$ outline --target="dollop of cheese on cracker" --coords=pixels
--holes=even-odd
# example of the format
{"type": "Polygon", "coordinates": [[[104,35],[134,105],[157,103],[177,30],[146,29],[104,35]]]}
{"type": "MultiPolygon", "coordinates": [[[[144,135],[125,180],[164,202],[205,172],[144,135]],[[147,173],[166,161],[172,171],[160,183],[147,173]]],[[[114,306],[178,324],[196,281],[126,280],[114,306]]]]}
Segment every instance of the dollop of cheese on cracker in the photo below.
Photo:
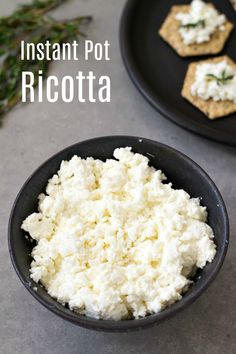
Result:
{"type": "Polygon", "coordinates": [[[215,101],[224,101],[228,100],[236,103],[236,70],[225,60],[215,63],[206,62],[197,65],[195,75],[195,79],[191,87],[191,94],[200,98],[204,100],[212,99],[215,101]]]}
{"type": "Polygon", "coordinates": [[[177,13],[176,18],[180,23],[179,32],[185,45],[189,45],[194,44],[199,44],[210,41],[212,34],[218,29],[225,31],[224,25],[226,21],[226,18],[224,14],[220,14],[211,4],[208,4],[201,0],[193,0],[191,3],[189,12],[181,12],[177,13]]]}

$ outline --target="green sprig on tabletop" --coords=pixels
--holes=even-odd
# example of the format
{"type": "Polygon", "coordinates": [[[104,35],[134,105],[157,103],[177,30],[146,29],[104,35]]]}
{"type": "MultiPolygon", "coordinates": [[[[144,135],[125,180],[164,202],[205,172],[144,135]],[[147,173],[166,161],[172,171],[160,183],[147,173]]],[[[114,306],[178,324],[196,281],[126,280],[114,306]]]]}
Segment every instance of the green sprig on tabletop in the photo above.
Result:
{"type": "Polygon", "coordinates": [[[184,28],[187,29],[201,27],[201,28],[205,28],[206,24],[206,22],[203,18],[203,20],[200,20],[194,23],[181,24],[180,27],[180,28],[184,28]]]}
{"type": "MultiPolygon", "coordinates": [[[[11,16],[0,18],[0,56],[3,60],[0,69],[0,124],[2,121],[3,114],[7,112],[21,100],[21,77],[22,71],[32,71],[35,75],[39,70],[43,70],[43,77],[46,78],[48,72],[50,61],[46,60],[30,60],[32,61],[21,60],[20,54],[21,48],[21,40],[36,44],[49,42],[62,44],[71,41],[79,36],[86,36],[80,29],[81,26],[91,21],[91,16],[86,16],[78,17],[68,20],[59,21],[46,14],[68,0],[34,0],[30,5],[21,5],[11,16]]],[[[39,83],[35,80],[35,87],[39,83]]]]}
{"type": "Polygon", "coordinates": [[[234,75],[227,75],[226,71],[224,70],[223,69],[221,76],[219,76],[219,77],[215,75],[210,73],[206,75],[208,81],[210,81],[215,80],[217,83],[217,85],[223,85],[228,83],[228,81],[232,80],[234,77],[234,75]]]}

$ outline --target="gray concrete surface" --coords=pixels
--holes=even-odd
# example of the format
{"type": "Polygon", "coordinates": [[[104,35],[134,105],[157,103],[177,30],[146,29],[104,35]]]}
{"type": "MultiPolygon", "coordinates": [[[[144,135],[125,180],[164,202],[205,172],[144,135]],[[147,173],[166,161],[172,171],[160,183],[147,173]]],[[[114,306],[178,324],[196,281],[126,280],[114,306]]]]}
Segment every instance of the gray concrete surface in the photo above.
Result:
{"type": "MultiPolygon", "coordinates": [[[[58,75],[73,74],[78,70],[94,70],[96,74],[108,73],[112,79],[112,102],[108,104],[81,104],[75,103],[42,104],[36,103],[17,107],[6,117],[4,125],[0,132],[0,149],[1,153],[0,174],[1,178],[0,193],[0,235],[1,239],[0,256],[0,354],[16,353],[31,354],[74,354],[165,354],[200,353],[209,354],[236,353],[236,281],[236,207],[235,203],[236,187],[236,149],[212,142],[187,132],[169,122],[152,109],[134,88],[128,77],[121,60],[118,42],[118,30],[120,14],[125,0],[72,0],[57,11],[57,16],[73,16],[77,13],[93,14],[95,19],[89,31],[89,37],[95,41],[103,41],[107,38],[111,43],[111,62],[75,62],[54,64],[51,72],[58,75]],[[14,271],[9,258],[7,246],[7,226],[10,210],[15,197],[22,184],[35,168],[51,155],[63,148],[76,142],[89,138],[108,134],[125,134],[136,135],[154,139],[172,146],[187,154],[204,168],[215,181],[223,195],[228,209],[231,226],[231,239],[228,255],[222,270],[213,284],[199,300],[183,312],[157,327],[136,333],[124,334],[107,334],[90,331],[72,325],[55,316],[34,300],[21,284],[14,271]]],[[[0,1],[0,14],[9,14],[20,0],[0,1]]]]}

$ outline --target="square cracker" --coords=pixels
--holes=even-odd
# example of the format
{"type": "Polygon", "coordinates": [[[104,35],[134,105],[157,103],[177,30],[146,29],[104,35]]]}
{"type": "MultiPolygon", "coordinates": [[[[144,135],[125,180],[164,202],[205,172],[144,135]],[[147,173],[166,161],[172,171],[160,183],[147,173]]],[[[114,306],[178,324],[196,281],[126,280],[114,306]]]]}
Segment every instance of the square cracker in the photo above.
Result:
{"type": "MultiPolygon", "coordinates": [[[[234,26],[230,21],[226,20],[225,25],[225,30],[216,29],[212,35],[210,41],[199,44],[193,44],[185,45],[179,32],[179,21],[175,17],[177,13],[181,12],[186,13],[190,11],[190,5],[176,5],[171,7],[171,9],[159,31],[159,35],[182,57],[195,56],[203,55],[216,54],[220,52],[223,48],[234,26]]],[[[210,6],[214,7],[214,5],[209,3],[210,6]]]]}
{"type": "Polygon", "coordinates": [[[192,96],[191,91],[191,87],[194,82],[195,78],[196,69],[199,64],[208,63],[217,63],[226,60],[228,64],[236,70],[236,63],[231,60],[228,56],[222,56],[206,60],[195,62],[190,64],[188,68],[183,87],[181,95],[201,111],[210,119],[214,119],[226,116],[232,113],[236,112],[236,104],[232,101],[228,100],[222,101],[215,101],[212,99],[204,100],[196,96],[192,96]]]}

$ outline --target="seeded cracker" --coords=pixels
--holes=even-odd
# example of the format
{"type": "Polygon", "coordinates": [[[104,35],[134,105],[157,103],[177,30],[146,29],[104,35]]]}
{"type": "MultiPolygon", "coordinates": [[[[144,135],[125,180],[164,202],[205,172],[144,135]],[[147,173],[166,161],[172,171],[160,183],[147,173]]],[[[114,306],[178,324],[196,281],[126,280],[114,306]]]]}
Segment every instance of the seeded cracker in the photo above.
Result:
{"type": "Polygon", "coordinates": [[[232,4],[235,10],[236,10],[236,0],[230,0],[230,1],[232,4]]]}
{"type": "Polygon", "coordinates": [[[214,120],[214,119],[223,117],[235,112],[236,112],[236,103],[228,100],[224,101],[215,101],[212,99],[204,100],[196,96],[191,96],[191,87],[195,79],[195,74],[197,65],[200,64],[209,62],[210,63],[217,63],[226,60],[228,64],[236,69],[236,64],[227,56],[223,56],[219,57],[201,61],[195,62],[190,64],[188,68],[183,87],[181,94],[186,99],[190,102],[201,111],[210,119],[214,120]]]}
{"type": "MultiPolygon", "coordinates": [[[[176,5],[171,7],[171,9],[159,31],[159,35],[182,57],[202,55],[216,54],[220,52],[223,48],[233,28],[233,24],[227,20],[224,25],[226,30],[222,31],[218,29],[212,34],[210,41],[199,44],[186,45],[183,41],[179,32],[179,21],[175,17],[177,13],[182,12],[190,12],[190,5],[176,5]]],[[[208,4],[213,7],[213,4],[208,4]]]]}

